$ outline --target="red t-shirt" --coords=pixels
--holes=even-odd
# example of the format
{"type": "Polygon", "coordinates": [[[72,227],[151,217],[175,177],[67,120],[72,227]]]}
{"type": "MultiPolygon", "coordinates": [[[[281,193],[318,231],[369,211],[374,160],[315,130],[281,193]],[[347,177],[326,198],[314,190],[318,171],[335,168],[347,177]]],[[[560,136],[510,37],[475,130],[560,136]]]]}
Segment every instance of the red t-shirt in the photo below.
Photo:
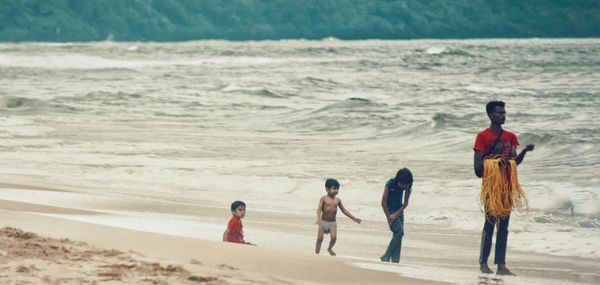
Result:
{"type": "Polygon", "coordinates": [[[243,243],[243,226],[241,221],[242,220],[235,216],[232,216],[232,217],[228,223],[227,229],[228,227],[229,232],[227,236],[227,241],[230,242],[239,243],[243,243]]]}
{"type": "Polygon", "coordinates": [[[503,130],[502,134],[497,144],[493,146],[498,137],[499,133],[495,132],[492,129],[488,128],[478,133],[475,142],[473,149],[486,155],[494,155],[501,154],[507,158],[513,158],[512,151],[515,148],[520,144],[515,134],[507,130],[503,130]]]}

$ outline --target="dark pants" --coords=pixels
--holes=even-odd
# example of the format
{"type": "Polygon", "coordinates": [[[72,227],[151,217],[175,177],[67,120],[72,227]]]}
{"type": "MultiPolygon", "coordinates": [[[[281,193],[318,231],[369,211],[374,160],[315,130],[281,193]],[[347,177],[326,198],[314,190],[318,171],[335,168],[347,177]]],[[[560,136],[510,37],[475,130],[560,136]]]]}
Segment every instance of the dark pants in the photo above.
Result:
{"type": "Polygon", "coordinates": [[[389,226],[393,234],[392,238],[389,244],[385,253],[381,258],[382,261],[387,262],[392,261],[390,262],[399,263],[401,250],[402,240],[404,234],[403,223],[404,218],[402,214],[389,226]]]}
{"type": "Polygon", "coordinates": [[[498,221],[491,217],[486,215],[486,220],[483,228],[481,242],[481,248],[479,261],[481,265],[488,262],[487,261],[491,251],[492,242],[492,238],[494,230],[496,223],[498,224],[498,229],[496,235],[496,239],[495,256],[494,263],[500,265],[504,265],[507,247],[507,243],[508,229],[510,216],[498,219],[498,221]]]}

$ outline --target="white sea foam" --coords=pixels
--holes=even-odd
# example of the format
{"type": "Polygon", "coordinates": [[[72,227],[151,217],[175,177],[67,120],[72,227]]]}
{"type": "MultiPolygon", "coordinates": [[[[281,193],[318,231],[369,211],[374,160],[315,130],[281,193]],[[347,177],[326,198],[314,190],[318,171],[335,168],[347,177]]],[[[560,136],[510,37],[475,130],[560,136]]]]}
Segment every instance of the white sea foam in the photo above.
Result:
{"type": "Polygon", "coordinates": [[[425,50],[425,53],[432,55],[442,54],[443,53],[448,51],[448,48],[441,46],[433,46],[435,47],[430,47],[425,50]]]}
{"type": "Polygon", "coordinates": [[[223,224],[207,223],[191,217],[171,215],[160,215],[148,213],[142,214],[138,213],[116,212],[118,213],[95,215],[81,215],[41,214],[41,215],[76,221],[116,227],[141,231],[193,238],[209,240],[219,240],[222,236],[225,225],[223,224]]]}
{"type": "Polygon", "coordinates": [[[430,280],[442,282],[449,282],[459,284],[530,284],[534,285],[557,284],[564,284],[564,280],[553,280],[538,278],[529,278],[505,276],[483,275],[474,275],[470,267],[461,268],[455,264],[400,264],[402,265],[364,262],[356,262],[352,265],[362,268],[381,271],[397,273],[403,276],[421,279],[422,280],[430,280]]]}
{"type": "Polygon", "coordinates": [[[0,66],[9,67],[45,68],[56,69],[95,69],[118,68],[132,68],[141,67],[147,65],[151,65],[151,63],[133,60],[121,60],[109,59],[97,56],[92,56],[80,54],[60,54],[62,55],[28,56],[21,56],[23,55],[14,56],[0,55],[0,66]]]}
{"type": "MultiPolygon", "coordinates": [[[[25,137],[38,137],[46,135],[55,130],[51,127],[36,123],[33,119],[20,118],[8,117],[0,117],[0,138],[25,137]]],[[[7,144],[11,144],[10,142],[7,144]]]]}

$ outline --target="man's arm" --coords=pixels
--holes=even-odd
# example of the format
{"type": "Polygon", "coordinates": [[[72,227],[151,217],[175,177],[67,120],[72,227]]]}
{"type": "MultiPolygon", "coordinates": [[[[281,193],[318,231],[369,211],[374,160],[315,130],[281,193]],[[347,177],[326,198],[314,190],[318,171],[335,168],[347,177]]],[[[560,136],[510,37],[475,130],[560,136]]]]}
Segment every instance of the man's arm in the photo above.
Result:
{"type": "Polygon", "coordinates": [[[355,217],[346,210],[343,205],[341,199],[340,199],[338,203],[338,205],[341,211],[348,217],[356,222],[360,224],[361,223],[361,219],[355,217]]]}
{"type": "MultiPolygon", "coordinates": [[[[529,144],[520,152],[518,156],[516,156],[515,160],[518,166],[522,161],[523,161],[526,153],[534,150],[534,146],[533,144],[529,144]]],[[[516,149],[513,150],[516,152],[516,149]]]]}
{"type": "Polygon", "coordinates": [[[484,160],[483,153],[482,153],[478,151],[474,151],[474,169],[475,175],[479,178],[481,178],[483,174],[483,158],[484,160]]]}

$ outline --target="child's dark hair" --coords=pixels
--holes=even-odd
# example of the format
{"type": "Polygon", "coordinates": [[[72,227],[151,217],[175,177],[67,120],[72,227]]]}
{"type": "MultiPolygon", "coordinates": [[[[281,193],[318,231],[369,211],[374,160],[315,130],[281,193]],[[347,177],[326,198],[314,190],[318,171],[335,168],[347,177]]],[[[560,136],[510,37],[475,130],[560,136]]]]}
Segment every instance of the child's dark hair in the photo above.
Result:
{"type": "Polygon", "coordinates": [[[339,190],[340,185],[338,181],[335,179],[330,178],[326,180],[325,185],[326,188],[338,188],[339,190]]]}
{"type": "Polygon", "coordinates": [[[505,102],[501,101],[489,101],[486,106],[486,110],[487,114],[490,114],[496,110],[494,109],[498,106],[501,107],[505,107],[505,102]]]}
{"type": "Polygon", "coordinates": [[[397,173],[394,180],[396,184],[397,183],[401,183],[399,182],[406,183],[412,186],[413,182],[413,177],[411,171],[407,168],[401,168],[397,173]]]}
{"type": "Polygon", "coordinates": [[[241,201],[237,200],[239,201],[234,201],[231,205],[231,211],[234,212],[236,211],[238,207],[242,206],[246,207],[246,204],[242,201],[241,201]]]}

